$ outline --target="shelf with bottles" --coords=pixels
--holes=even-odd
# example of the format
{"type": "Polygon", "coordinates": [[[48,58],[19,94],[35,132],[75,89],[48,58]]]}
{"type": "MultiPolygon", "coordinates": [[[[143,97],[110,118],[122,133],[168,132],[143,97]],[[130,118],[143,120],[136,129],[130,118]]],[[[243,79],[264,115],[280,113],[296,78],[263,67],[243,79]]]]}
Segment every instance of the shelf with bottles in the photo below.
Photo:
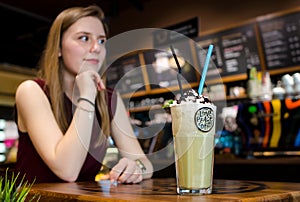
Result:
{"type": "MultiPolygon", "coordinates": [[[[228,105],[233,105],[254,100],[248,95],[247,91],[248,83],[246,74],[242,74],[231,77],[231,76],[222,78],[221,82],[218,80],[212,81],[210,80],[206,82],[207,88],[208,86],[208,91],[206,95],[210,97],[213,102],[222,102],[226,101],[228,105]],[[213,88],[218,89],[220,90],[212,90],[213,88]]],[[[128,107],[129,112],[132,113],[152,110],[157,109],[161,109],[165,100],[175,99],[173,98],[180,93],[178,87],[167,89],[157,89],[146,94],[141,94],[132,98],[124,96],[122,97],[125,99],[131,99],[131,103],[128,107]]],[[[281,80],[282,76],[286,74],[292,75],[298,72],[298,68],[293,68],[293,69],[278,71],[270,73],[271,83],[272,88],[276,87],[277,82],[281,80]]],[[[197,85],[193,85],[193,89],[197,90],[197,85]]],[[[265,100],[259,97],[258,100],[265,100]]],[[[188,89],[185,86],[184,90],[188,89]]],[[[267,99],[273,99],[271,97],[267,99]]]]}
{"type": "MultiPolygon", "coordinates": [[[[137,97],[137,96],[131,98],[129,97],[123,97],[124,100],[126,104],[127,108],[130,113],[142,112],[151,110],[155,110],[162,109],[162,107],[165,101],[170,100],[174,100],[175,97],[180,95],[180,91],[179,90],[171,92],[169,92],[166,90],[161,90],[160,93],[153,93],[137,97]]],[[[241,92],[237,93],[233,94],[235,95],[230,94],[226,94],[226,89],[223,84],[220,84],[219,91],[212,92],[212,91],[204,93],[206,95],[214,102],[223,102],[227,101],[228,103],[239,102],[240,102],[249,98],[248,97],[246,93],[245,95],[245,90],[240,90],[238,89],[243,89],[245,88],[238,86],[233,87],[235,88],[239,88],[236,90],[241,92]]],[[[192,89],[197,90],[197,87],[192,89]]],[[[211,86],[214,87],[216,86],[211,86]]],[[[207,89],[206,87],[205,90],[207,89]]]]}
{"type": "Polygon", "coordinates": [[[148,94],[144,96],[132,97],[123,97],[124,102],[127,109],[130,113],[146,112],[152,110],[158,110],[163,109],[162,107],[165,101],[168,100],[173,100],[178,93],[180,92],[175,89],[174,91],[171,91],[167,89],[161,89],[161,93],[154,93],[148,94]]]}
{"type": "MultiPolygon", "coordinates": [[[[254,89],[255,94],[249,93],[249,86],[248,75],[244,74],[222,78],[222,80],[215,80],[206,82],[210,84],[210,86],[223,84],[226,92],[226,101],[231,104],[244,102],[255,101],[259,101],[275,99],[280,99],[284,98],[288,96],[294,96],[298,95],[300,91],[299,80],[299,76],[295,76],[300,73],[300,66],[296,66],[294,67],[286,68],[274,70],[266,71],[259,71],[255,72],[255,81],[258,86],[254,89]],[[280,87],[284,90],[284,94],[280,96],[273,92],[275,87],[277,88],[280,87]],[[289,82],[291,86],[287,86],[286,81],[283,80],[285,79],[293,80],[289,82]],[[267,79],[269,83],[266,87],[266,79],[267,79]],[[287,87],[291,90],[286,90],[287,87]],[[290,92],[294,90],[296,92],[290,92]]],[[[213,101],[220,101],[220,99],[216,99],[213,101]]]]}

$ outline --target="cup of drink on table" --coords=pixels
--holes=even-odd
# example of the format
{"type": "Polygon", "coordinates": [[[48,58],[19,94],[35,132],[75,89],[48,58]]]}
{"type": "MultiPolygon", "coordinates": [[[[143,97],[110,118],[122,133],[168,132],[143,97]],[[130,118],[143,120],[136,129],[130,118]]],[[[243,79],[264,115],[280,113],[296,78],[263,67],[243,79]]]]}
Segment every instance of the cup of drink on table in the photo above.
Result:
{"type": "Polygon", "coordinates": [[[178,194],[208,194],[212,193],[213,170],[214,156],[214,142],[216,113],[216,106],[212,104],[208,98],[203,96],[199,96],[196,91],[190,90],[184,93],[184,96],[170,105],[172,120],[172,126],[174,141],[174,147],[176,163],[176,169],[177,191],[178,194]]]}

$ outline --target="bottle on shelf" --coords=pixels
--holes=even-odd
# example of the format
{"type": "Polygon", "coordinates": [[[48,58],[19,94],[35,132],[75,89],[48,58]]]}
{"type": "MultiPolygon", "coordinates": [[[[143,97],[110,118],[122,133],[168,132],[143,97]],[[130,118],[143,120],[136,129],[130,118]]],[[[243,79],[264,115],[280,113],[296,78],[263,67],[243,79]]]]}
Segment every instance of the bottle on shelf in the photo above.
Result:
{"type": "Polygon", "coordinates": [[[248,71],[247,70],[248,74],[247,89],[247,93],[249,97],[250,98],[254,100],[259,98],[261,90],[260,79],[259,80],[259,75],[257,71],[256,67],[250,67],[248,71]]]}

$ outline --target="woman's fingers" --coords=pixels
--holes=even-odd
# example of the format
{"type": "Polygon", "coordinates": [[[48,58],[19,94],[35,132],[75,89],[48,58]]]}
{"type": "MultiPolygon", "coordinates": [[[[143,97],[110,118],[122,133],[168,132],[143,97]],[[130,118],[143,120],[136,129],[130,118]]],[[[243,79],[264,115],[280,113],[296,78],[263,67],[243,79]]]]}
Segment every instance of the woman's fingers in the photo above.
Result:
{"type": "Polygon", "coordinates": [[[76,82],[81,96],[86,96],[89,98],[93,98],[96,96],[97,92],[97,91],[101,91],[105,89],[105,86],[100,76],[97,72],[91,70],[87,70],[89,71],[82,72],[76,76],[76,82]],[[92,88],[93,85],[96,88],[92,88]]]}
{"type": "Polygon", "coordinates": [[[110,179],[113,181],[118,181],[122,183],[138,183],[142,181],[142,172],[140,168],[136,165],[135,161],[125,158],[124,158],[120,160],[118,164],[114,167],[113,168],[110,173],[110,179]]]}
{"type": "MultiPolygon", "coordinates": [[[[141,171],[139,167],[135,166],[135,171],[131,174],[123,178],[126,178],[125,183],[137,183],[141,182],[143,178],[142,177],[141,171]]],[[[122,175],[121,177],[123,177],[122,175]]]]}
{"type": "Polygon", "coordinates": [[[118,180],[123,183],[130,183],[137,178],[138,174],[137,176],[136,170],[137,166],[136,165],[129,162],[126,167],[122,174],[120,176],[118,180]]]}
{"type": "Polygon", "coordinates": [[[98,91],[101,91],[105,89],[105,86],[102,79],[100,78],[97,82],[97,87],[98,91]]]}
{"type": "Polygon", "coordinates": [[[115,165],[110,172],[110,179],[113,181],[118,181],[120,176],[125,168],[126,166],[125,164],[121,162],[122,160],[122,159],[118,162],[119,163],[115,165]]]}
{"type": "Polygon", "coordinates": [[[92,73],[91,71],[95,84],[95,85],[98,91],[101,91],[105,89],[105,85],[104,85],[103,81],[100,76],[97,72],[92,71],[92,73]]]}

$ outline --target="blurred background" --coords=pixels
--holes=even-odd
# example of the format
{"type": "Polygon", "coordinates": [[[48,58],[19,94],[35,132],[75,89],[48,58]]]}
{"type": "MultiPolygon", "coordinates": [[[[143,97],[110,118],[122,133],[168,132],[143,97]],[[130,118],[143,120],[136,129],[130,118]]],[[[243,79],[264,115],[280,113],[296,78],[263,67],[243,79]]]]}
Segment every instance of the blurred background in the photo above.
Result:
{"type": "MultiPolygon", "coordinates": [[[[299,77],[300,67],[300,0],[254,0],[250,1],[232,0],[184,0],[49,0],[40,1],[30,0],[0,0],[0,25],[1,29],[0,58],[0,155],[0,161],[4,167],[14,163],[18,136],[14,122],[14,102],[15,90],[21,81],[35,77],[38,69],[38,61],[43,49],[50,26],[55,17],[64,9],[70,7],[97,4],[104,10],[110,30],[110,37],[132,30],[142,28],[181,28],[192,20],[196,32],[190,37],[205,49],[209,43],[214,43],[216,48],[212,57],[222,78],[221,82],[212,77],[206,83],[211,86],[205,90],[216,103],[225,101],[227,106],[219,110],[218,122],[224,124],[224,129],[216,132],[216,178],[286,181],[300,181],[300,177],[296,173],[300,163],[299,107],[300,81],[299,77]],[[284,176],[280,172],[284,169],[290,169],[284,176]],[[241,40],[238,45],[228,44],[241,40]],[[266,127],[273,129],[266,132],[266,127]],[[277,59],[283,55],[285,59],[277,59]]],[[[142,72],[150,78],[161,78],[159,86],[148,86],[142,77],[138,81],[133,74],[120,90],[127,107],[136,134],[145,152],[152,153],[172,143],[171,119],[168,109],[162,111],[161,106],[167,101],[174,98],[174,93],[167,91],[165,86],[176,90],[176,79],[172,82],[164,76],[163,71],[155,72],[152,68],[142,72]],[[127,97],[130,92],[135,92],[134,97],[127,97]]],[[[158,60],[163,54],[151,51],[141,51],[121,58],[112,65],[108,85],[112,88],[128,71],[146,64],[159,64],[158,60]]],[[[174,176],[173,151],[170,147],[158,164],[171,165],[154,176],[156,177],[174,176]]],[[[191,64],[183,63],[188,82],[197,89],[200,75],[194,72],[191,64]]],[[[201,66],[201,59],[195,47],[186,47],[195,63],[201,66]]],[[[171,62],[166,69],[172,66],[171,62]]],[[[167,71],[165,75],[171,75],[167,71]]]]}

